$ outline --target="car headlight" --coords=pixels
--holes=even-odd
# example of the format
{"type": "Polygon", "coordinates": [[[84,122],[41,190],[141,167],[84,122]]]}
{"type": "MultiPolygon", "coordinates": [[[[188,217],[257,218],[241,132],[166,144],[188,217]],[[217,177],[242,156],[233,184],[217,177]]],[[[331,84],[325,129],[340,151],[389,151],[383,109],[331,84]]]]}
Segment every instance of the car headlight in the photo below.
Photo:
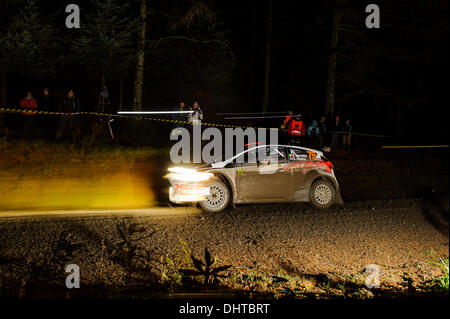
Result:
{"type": "Polygon", "coordinates": [[[193,169],[191,169],[180,167],[175,167],[167,169],[170,173],[168,177],[169,179],[177,181],[190,182],[196,182],[205,181],[209,179],[214,175],[210,173],[200,172],[199,172],[193,169]]]}

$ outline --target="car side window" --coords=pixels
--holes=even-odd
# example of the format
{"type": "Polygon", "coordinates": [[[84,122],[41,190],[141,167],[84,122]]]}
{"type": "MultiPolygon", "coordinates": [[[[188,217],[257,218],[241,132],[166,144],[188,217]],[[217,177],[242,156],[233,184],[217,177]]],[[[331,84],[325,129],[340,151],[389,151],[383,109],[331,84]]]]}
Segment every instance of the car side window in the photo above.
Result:
{"type": "Polygon", "coordinates": [[[282,163],[287,162],[285,147],[266,147],[265,150],[264,158],[258,158],[260,162],[260,163],[267,164],[274,163],[274,162],[278,163],[282,163]]]}
{"type": "Polygon", "coordinates": [[[304,161],[309,159],[309,154],[307,154],[306,150],[299,149],[289,148],[288,152],[288,156],[290,161],[304,161]]]}
{"type": "Polygon", "coordinates": [[[255,166],[257,165],[256,160],[256,155],[257,151],[255,150],[251,150],[247,152],[246,152],[235,158],[232,162],[228,163],[226,167],[240,167],[251,166],[255,166]]]}

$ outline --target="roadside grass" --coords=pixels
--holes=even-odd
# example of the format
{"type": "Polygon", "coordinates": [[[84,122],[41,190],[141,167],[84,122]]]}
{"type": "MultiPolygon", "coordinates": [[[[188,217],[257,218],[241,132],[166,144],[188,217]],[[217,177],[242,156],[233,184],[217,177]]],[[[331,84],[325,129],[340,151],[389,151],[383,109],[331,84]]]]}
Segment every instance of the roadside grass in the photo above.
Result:
{"type": "Polygon", "coordinates": [[[443,259],[441,257],[440,262],[430,262],[442,269],[443,274],[442,275],[432,279],[432,285],[437,289],[446,292],[448,295],[449,289],[449,258],[443,259]]]}

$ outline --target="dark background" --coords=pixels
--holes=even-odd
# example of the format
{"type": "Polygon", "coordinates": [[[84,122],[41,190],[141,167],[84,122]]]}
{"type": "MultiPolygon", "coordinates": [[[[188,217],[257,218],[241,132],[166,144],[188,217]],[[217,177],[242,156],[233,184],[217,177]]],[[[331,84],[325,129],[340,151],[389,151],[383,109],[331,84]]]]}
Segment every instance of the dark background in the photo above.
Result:
{"type": "MultiPolygon", "coordinates": [[[[354,131],[392,135],[432,143],[447,141],[448,133],[446,116],[448,81],[448,1],[419,0],[415,1],[381,1],[331,0],[300,2],[300,1],[274,1],[270,78],[270,96],[268,112],[291,110],[304,114],[307,122],[325,115],[325,98],[333,17],[338,9],[342,15],[338,44],[335,95],[335,113],[353,120],[354,131]],[[365,28],[365,6],[372,2],[379,5],[381,13],[381,29],[370,29],[365,28]]],[[[268,0],[220,1],[153,0],[148,2],[147,33],[144,86],[144,109],[172,109],[182,99],[190,106],[197,99],[205,112],[206,120],[230,123],[215,113],[222,112],[262,112],[262,107],[268,0]],[[191,9],[201,4],[215,14],[211,17],[201,12],[186,24],[186,19],[191,9]],[[191,40],[178,38],[157,42],[164,37],[183,37],[191,40]]],[[[61,97],[67,88],[74,88],[84,110],[93,110],[101,86],[100,67],[105,61],[106,69],[105,76],[115,111],[119,108],[120,78],[123,84],[123,109],[131,109],[133,89],[137,26],[130,27],[126,24],[139,18],[139,1],[108,1],[118,6],[113,13],[123,18],[115,33],[126,30],[132,41],[111,60],[104,59],[93,49],[89,51],[78,48],[77,43],[87,29],[97,26],[90,16],[102,17],[102,13],[95,10],[95,1],[81,0],[75,2],[81,7],[81,29],[65,29],[65,1],[36,0],[33,11],[38,17],[29,41],[38,45],[38,53],[27,58],[27,44],[20,54],[4,45],[0,46],[0,67],[6,70],[6,105],[16,107],[28,89],[38,98],[43,87],[49,87],[55,96],[61,97]],[[45,25],[51,29],[47,34],[41,30],[45,25]]],[[[0,33],[4,35],[15,31],[11,26],[30,2],[21,0],[4,0],[1,5],[0,33]]],[[[281,119],[263,122],[253,121],[258,124],[278,126],[281,119]]],[[[30,27],[24,19],[22,29],[30,27]]]]}

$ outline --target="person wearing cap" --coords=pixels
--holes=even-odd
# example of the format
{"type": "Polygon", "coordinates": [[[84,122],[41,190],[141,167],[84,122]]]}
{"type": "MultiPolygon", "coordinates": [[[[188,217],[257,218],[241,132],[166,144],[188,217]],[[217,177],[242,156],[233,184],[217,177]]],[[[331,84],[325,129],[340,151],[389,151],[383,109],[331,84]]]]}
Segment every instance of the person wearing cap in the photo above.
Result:
{"type": "Polygon", "coordinates": [[[302,118],[302,115],[298,114],[295,117],[290,120],[287,124],[287,130],[290,137],[290,143],[294,144],[299,145],[303,144],[303,139],[304,137],[306,132],[306,128],[304,123],[301,118],[302,118]]]}

